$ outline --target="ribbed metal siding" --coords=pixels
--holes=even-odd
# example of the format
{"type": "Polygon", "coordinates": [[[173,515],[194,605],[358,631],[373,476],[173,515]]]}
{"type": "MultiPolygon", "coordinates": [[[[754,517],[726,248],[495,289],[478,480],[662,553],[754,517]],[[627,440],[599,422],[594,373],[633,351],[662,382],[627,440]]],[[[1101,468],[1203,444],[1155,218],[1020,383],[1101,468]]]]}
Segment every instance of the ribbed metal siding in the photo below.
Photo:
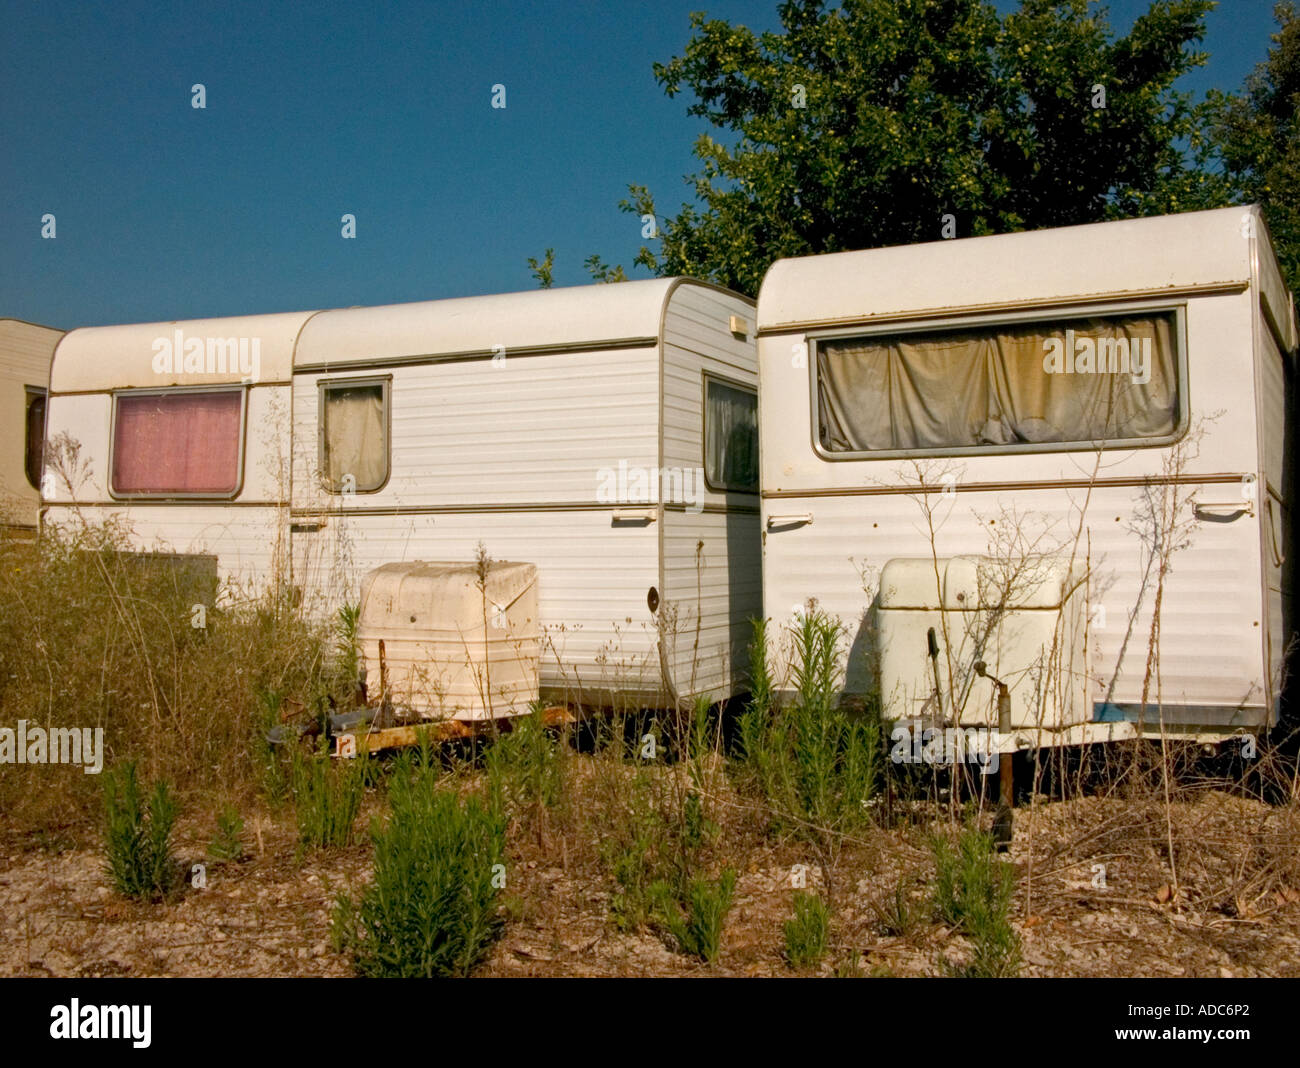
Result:
{"type": "MultiPolygon", "coordinates": [[[[663,597],[677,607],[675,633],[666,635],[671,661],[671,674],[681,698],[705,693],[719,699],[743,689],[750,620],[761,611],[760,543],[757,496],[701,489],[700,505],[727,511],[692,512],[679,508],[666,509],[663,521],[663,597]]],[[[757,388],[757,355],[753,334],[756,311],[751,303],[739,296],[688,283],[674,289],[664,323],[664,467],[695,471],[703,468],[704,373],[757,388]],[[744,337],[730,332],[730,317],[739,316],[748,327],[744,337]]]]}

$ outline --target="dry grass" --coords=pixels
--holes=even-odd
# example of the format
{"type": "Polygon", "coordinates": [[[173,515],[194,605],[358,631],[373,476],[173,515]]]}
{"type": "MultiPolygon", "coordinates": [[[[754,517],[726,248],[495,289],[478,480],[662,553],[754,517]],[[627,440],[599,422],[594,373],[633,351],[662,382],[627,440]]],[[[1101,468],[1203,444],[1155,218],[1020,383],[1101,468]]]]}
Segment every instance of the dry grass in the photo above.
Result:
{"type": "MultiPolygon", "coordinates": [[[[103,728],[105,769],[133,759],[148,780],[168,780],[186,801],[206,806],[248,802],[259,780],[259,735],[271,694],[279,705],[321,709],[348,686],[334,671],[329,628],[307,618],[281,590],[243,599],[232,589],[220,590],[192,559],[132,552],[124,529],[110,522],[101,526],[75,525],[45,534],[37,545],[0,539],[0,726],[15,728],[20,719],[42,727],[103,728]]],[[[98,811],[98,779],[73,766],[0,764],[0,804],[10,830],[45,831],[87,823],[98,811]]]]}

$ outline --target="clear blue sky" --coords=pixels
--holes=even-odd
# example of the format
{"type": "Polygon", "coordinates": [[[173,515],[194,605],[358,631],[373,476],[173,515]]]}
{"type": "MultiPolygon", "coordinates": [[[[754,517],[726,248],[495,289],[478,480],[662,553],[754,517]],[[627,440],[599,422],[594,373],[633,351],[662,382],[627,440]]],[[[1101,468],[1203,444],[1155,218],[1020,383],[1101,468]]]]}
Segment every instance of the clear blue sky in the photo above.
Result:
{"type": "MultiPolygon", "coordinates": [[[[653,79],[651,64],[682,53],[693,8],[758,30],[776,28],[776,0],[539,3],[533,2],[255,3],[5,2],[0,28],[0,314],[62,327],[416,300],[532,288],[525,258],[555,246],[557,285],[585,283],[584,258],[597,251],[609,262],[629,263],[640,243],[639,220],[616,209],[629,182],[648,184],[668,214],[686,197],[681,177],[695,169],[690,146],[705,124],[686,115],[687,99],[668,100],[653,79]],[[40,218],[46,211],[57,215],[57,239],[40,239],[40,218]],[[340,216],[357,215],[357,240],[340,238],[340,216]],[[207,110],[191,108],[190,86],[206,86],[207,110]],[[506,85],[506,109],[490,107],[492,84],[506,85]]],[[[1210,64],[1185,86],[1236,88],[1269,47],[1272,0],[1225,0],[1208,19],[1210,64]]],[[[1125,31],[1145,0],[1114,0],[1111,23],[1125,31]]]]}

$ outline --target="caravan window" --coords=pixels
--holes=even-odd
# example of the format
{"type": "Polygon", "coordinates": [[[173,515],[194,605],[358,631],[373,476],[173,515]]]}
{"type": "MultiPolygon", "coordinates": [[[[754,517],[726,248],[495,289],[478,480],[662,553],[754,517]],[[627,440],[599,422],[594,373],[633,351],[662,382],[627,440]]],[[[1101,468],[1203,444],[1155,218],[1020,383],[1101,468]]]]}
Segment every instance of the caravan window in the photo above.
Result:
{"type": "Polygon", "coordinates": [[[757,396],[755,391],[709,376],[705,376],[704,465],[706,483],[711,489],[720,490],[757,491],[758,482],[757,396]]]}
{"type": "Polygon", "coordinates": [[[43,388],[28,386],[26,390],[25,451],[25,469],[27,480],[33,488],[40,489],[43,463],[43,447],[45,432],[46,402],[46,392],[43,388]]]}
{"type": "Polygon", "coordinates": [[[1138,445],[1173,440],[1182,422],[1178,315],[1168,311],[1069,319],[1043,319],[972,327],[820,339],[816,344],[815,379],[816,429],[820,451],[831,458],[894,452],[1018,449],[1032,451],[1111,444],[1138,445]]]}
{"type": "Polygon", "coordinates": [[[183,390],[163,392],[130,391],[115,395],[110,487],[114,495],[231,497],[237,493],[240,485],[244,392],[240,387],[215,390],[183,390]]]}
{"type": "Polygon", "coordinates": [[[390,378],[361,380],[354,379],[320,382],[320,428],[322,481],[331,493],[373,492],[382,488],[389,478],[389,427],[388,410],[390,378]]]}

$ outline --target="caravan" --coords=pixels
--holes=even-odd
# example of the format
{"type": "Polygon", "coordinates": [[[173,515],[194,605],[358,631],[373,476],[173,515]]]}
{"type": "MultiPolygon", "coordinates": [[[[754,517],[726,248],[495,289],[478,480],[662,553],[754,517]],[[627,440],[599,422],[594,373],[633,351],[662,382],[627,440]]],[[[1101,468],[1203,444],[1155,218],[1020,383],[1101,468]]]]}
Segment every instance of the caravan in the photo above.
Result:
{"type": "Polygon", "coordinates": [[[541,629],[541,689],[552,696],[589,703],[624,701],[665,708],[700,694],[719,700],[740,691],[749,620],[760,611],[755,348],[752,301],[689,279],[664,279],[377,307],[73,330],[56,350],[51,382],[48,441],[60,458],[75,441],[78,464],[64,463],[46,496],[47,522],[62,523],[75,513],[120,517],[141,549],[210,555],[229,593],[285,582],[325,613],[359,599],[363,577],[388,564],[471,562],[480,543],[495,560],[535,565],[541,629]]]}
{"type": "Polygon", "coordinates": [[[0,319],[0,380],[3,390],[0,449],[4,458],[0,471],[0,526],[12,537],[33,538],[37,529],[47,386],[52,355],[63,331],[10,318],[0,319]]]}
{"type": "Polygon", "coordinates": [[[1263,730],[1274,724],[1293,624],[1289,556],[1292,467],[1288,419],[1297,337],[1296,315],[1257,208],[1230,209],[779,261],[767,273],[758,300],[764,603],[767,617],[789,621],[813,601],[846,627],[848,652],[842,680],[848,694],[878,693],[886,717],[958,726],[1008,724],[995,707],[999,680],[1011,693],[1009,721],[1020,747],[1158,734],[1208,738],[1263,730]]]}
{"type": "MultiPolygon", "coordinates": [[[[1232,209],[778,261],[765,276],[756,311],[744,297],[682,278],[368,308],[76,330],[59,343],[51,375],[45,505],[50,523],[87,513],[121,516],[141,549],[207,554],[231,591],[279,582],[327,611],[358,598],[365,575],[390,575],[373,589],[410,585],[413,604],[456,599],[432,595],[465,570],[480,544],[538,604],[541,691],[571,701],[659,706],[742,693],[751,617],[791,622],[813,605],[839,619],[848,636],[840,682],[848,697],[878,695],[886,717],[954,728],[1008,727],[1021,747],[1159,734],[1212,740],[1274,726],[1292,637],[1290,404],[1300,330],[1258,209],[1232,209]]],[[[396,600],[375,610],[389,627],[424,624],[396,600]]]]}

